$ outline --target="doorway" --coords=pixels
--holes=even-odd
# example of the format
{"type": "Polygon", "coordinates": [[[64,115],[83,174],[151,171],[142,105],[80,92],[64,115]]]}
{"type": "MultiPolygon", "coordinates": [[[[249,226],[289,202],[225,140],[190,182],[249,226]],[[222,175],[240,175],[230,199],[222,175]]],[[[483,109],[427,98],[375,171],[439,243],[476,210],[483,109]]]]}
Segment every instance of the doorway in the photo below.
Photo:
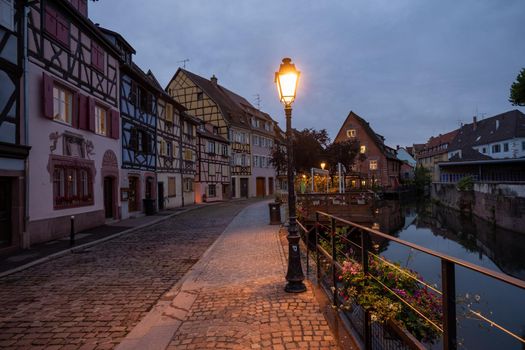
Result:
{"type": "Polygon", "coordinates": [[[128,205],[128,211],[130,212],[134,212],[139,210],[138,203],[138,198],[139,194],[138,187],[139,181],[138,177],[133,176],[129,176],[129,184],[128,205]]]}
{"type": "Polygon", "coordinates": [[[0,178],[0,246],[7,246],[11,244],[12,238],[11,208],[12,207],[11,188],[11,180],[8,178],[0,178]]]}
{"type": "Polygon", "coordinates": [[[236,178],[234,177],[233,176],[231,180],[232,182],[232,198],[236,198],[237,189],[236,188],[236,178]]]}
{"type": "Polygon", "coordinates": [[[164,208],[164,184],[163,182],[159,182],[158,185],[158,206],[159,210],[163,210],[164,208]]]}
{"type": "Polygon", "coordinates": [[[259,197],[264,197],[265,195],[265,178],[263,177],[257,177],[256,180],[256,196],[259,197]]]}
{"type": "Polygon", "coordinates": [[[248,178],[241,178],[240,181],[240,197],[244,198],[248,198],[248,178]]]}
{"type": "Polygon", "coordinates": [[[113,218],[114,218],[115,213],[114,212],[114,204],[115,200],[114,195],[114,179],[111,177],[104,177],[104,186],[103,191],[104,201],[105,217],[106,219],[113,218]]]}
{"type": "Polygon", "coordinates": [[[268,180],[269,193],[267,194],[272,195],[274,194],[274,179],[271,177],[269,177],[268,180]]]}

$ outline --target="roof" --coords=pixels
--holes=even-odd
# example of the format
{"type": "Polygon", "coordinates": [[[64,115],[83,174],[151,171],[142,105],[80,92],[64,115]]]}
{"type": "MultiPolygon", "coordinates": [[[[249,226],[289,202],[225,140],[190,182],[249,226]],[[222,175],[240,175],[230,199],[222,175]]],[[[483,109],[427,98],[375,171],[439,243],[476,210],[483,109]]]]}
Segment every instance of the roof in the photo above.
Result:
{"type": "Polygon", "coordinates": [[[126,49],[133,54],[137,53],[136,52],[134,48],[125,39],[120,33],[111,30],[100,26],[98,26],[99,30],[107,36],[109,36],[108,35],[113,37],[117,40],[121,42],[126,49]]]}
{"type": "Polygon", "coordinates": [[[188,109],[179,103],[169,95],[166,91],[162,89],[162,87],[155,76],[151,70],[148,70],[147,74],[146,74],[148,78],[151,82],[157,88],[164,99],[169,101],[172,104],[180,111],[185,111],[188,109]]]}
{"type": "Polygon", "coordinates": [[[199,128],[197,131],[198,135],[199,135],[202,137],[215,140],[220,142],[229,144],[229,141],[223,137],[217,134],[215,134],[206,129],[207,128],[201,129],[199,128]]]}
{"type": "Polygon", "coordinates": [[[336,140],[341,137],[344,138],[346,134],[343,129],[347,123],[351,118],[355,119],[362,126],[365,131],[387,158],[392,160],[401,161],[397,158],[395,149],[389,147],[384,144],[384,137],[374,132],[369,123],[361,117],[352,111],[350,111],[347,117],[343,123],[335,139],[336,140]]]}
{"type": "Polygon", "coordinates": [[[426,157],[430,157],[436,155],[446,153],[450,150],[450,145],[458,133],[457,129],[450,132],[444,134],[440,134],[436,137],[432,137],[428,140],[423,149],[416,153],[418,158],[426,157]]]}
{"type": "Polygon", "coordinates": [[[515,109],[479,121],[473,119],[473,123],[462,125],[456,138],[449,147],[449,151],[464,149],[468,147],[473,147],[511,139],[521,137],[525,137],[525,115],[520,110],[515,109]]]}
{"type": "Polygon", "coordinates": [[[449,162],[451,161],[446,162],[442,162],[438,163],[439,167],[455,166],[460,165],[464,165],[487,164],[494,164],[517,163],[525,163],[525,158],[523,157],[521,158],[517,158],[491,159],[487,159],[472,161],[467,161],[449,162]]]}
{"type": "Polygon", "coordinates": [[[467,147],[463,149],[462,148],[461,153],[456,154],[449,159],[449,162],[461,162],[470,161],[489,160],[493,158],[483,154],[476,150],[470,147],[467,147]]]}
{"type": "Polygon", "coordinates": [[[275,127],[276,123],[270,115],[257,109],[243,97],[235,93],[221,85],[217,82],[216,78],[212,79],[207,79],[182,68],[179,68],[172,79],[173,80],[181,71],[195,84],[199,87],[216,103],[222,114],[231,124],[245,128],[259,131],[273,136],[273,133],[268,131],[263,128],[258,128],[252,127],[249,118],[256,117],[272,123],[275,127]]]}

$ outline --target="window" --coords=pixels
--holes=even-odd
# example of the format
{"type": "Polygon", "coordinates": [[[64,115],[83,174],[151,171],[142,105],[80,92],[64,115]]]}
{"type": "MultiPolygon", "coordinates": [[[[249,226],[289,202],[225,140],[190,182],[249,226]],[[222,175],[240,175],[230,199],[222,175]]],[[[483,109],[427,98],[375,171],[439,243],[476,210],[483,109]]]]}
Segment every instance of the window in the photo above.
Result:
{"type": "Polygon", "coordinates": [[[104,52],[100,46],[94,42],[92,42],[91,49],[91,63],[93,67],[94,67],[101,72],[104,72],[104,52]]]}
{"type": "Polygon", "coordinates": [[[98,134],[106,136],[108,133],[108,114],[106,109],[101,107],[97,105],[95,105],[95,132],[98,134]]]}
{"type": "Polygon", "coordinates": [[[91,205],[93,204],[93,193],[92,178],[90,169],[86,168],[61,165],[55,165],[53,173],[53,182],[54,204],[54,209],[61,209],[71,207],[91,205]]]}
{"type": "Polygon", "coordinates": [[[377,170],[378,166],[377,160],[370,160],[369,166],[370,170],[377,170]]]}
{"type": "Polygon", "coordinates": [[[198,92],[197,95],[197,100],[202,100],[203,98],[203,92],[198,92]]]}
{"type": "Polygon", "coordinates": [[[501,145],[499,144],[494,144],[496,145],[492,145],[492,153],[497,153],[501,152],[501,145]]]}
{"type": "Polygon", "coordinates": [[[184,160],[191,161],[193,161],[193,154],[192,150],[188,149],[187,148],[184,152],[184,160]]]}
{"type": "Polygon", "coordinates": [[[0,0],[0,25],[12,31],[14,31],[14,7],[13,0],[0,0]]]}
{"type": "Polygon", "coordinates": [[[504,152],[508,152],[509,150],[509,145],[508,143],[504,143],[503,146],[503,150],[504,152]]]}
{"type": "Polygon", "coordinates": [[[53,87],[53,119],[57,121],[63,122],[72,125],[72,112],[73,96],[72,92],[66,89],[61,86],[55,84],[53,87]]]}
{"type": "Polygon", "coordinates": [[[184,178],[184,192],[193,192],[193,179],[191,178],[184,178]]]}
{"type": "Polygon", "coordinates": [[[216,197],[216,185],[209,185],[208,188],[208,197],[216,197]]]}
{"type": "Polygon", "coordinates": [[[360,153],[363,154],[366,152],[366,147],[365,145],[361,145],[360,148],[360,153]]]}
{"type": "Polygon", "coordinates": [[[168,197],[175,197],[176,195],[176,178],[174,177],[168,177],[168,197]]]}
{"type": "Polygon", "coordinates": [[[207,147],[208,145],[208,150],[207,150],[209,154],[213,154],[217,153],[215,151],[215,142],[209,141],[208,142],[207,147]]]}
{"type": "Polygon", "coordinates": [[[82,14],[85,16],[87,16],[87,0],[71,0],[71,4],[82,14]]]}
{"type": "Polygon", "coordinates": [[[256,155],[254,155],[253,158],[253,166],[255,167],[259,167],[259,157],[256,155]]]}
{"type": "Polygon", "coordinates": [[[482,149],[482,153],[485,154],[486,152],[486,147],[483,147],[482,149]]]}
{"type": "Polygon", "coordinates": [[[215,164],[210,164],[209,162],[208,167],[208,171],[209,175],[215,176],[216,172],[215,164]]]}
{"type": "Polygon", "coordinates": [[[173,123],[173,106],[171,104],[167,104],[165,110],[166,115],[165,116],[166,121],[170,123],[173,123]]]}
{"type": "Polygon", "coordinates": [[[166,156],[171,157],[173,157],[173,144],[170,142],[165,143],[166,145],[166,156]]]}
{"type": "Polygon", "coordinates": [[[65,46],[69,47],[69,24],[65,18],[58,12],[54,9],[47,6],[44,13],[45,18],[44,19],[45,31],[49,34],[59,42],[65,46]]]}
{"type": "Polygon", "coordinates": [[[257,135],[253,135],[252,138],[252,142],[254,146],[259,146],[259,137],[257,135]]]}
{"type": "Polygon", "coordinates": [[[223,144],[221,146],[221,155],[225,157],[229,156],[228,155],[228,149],[227,145],[223,144]]]}
{"type": "Polygon", "coordinates": [[[347,130],[347,137],[351,138],[355,138],[356,136],[356,130],[354,129],[351,129],[347,130]]]}

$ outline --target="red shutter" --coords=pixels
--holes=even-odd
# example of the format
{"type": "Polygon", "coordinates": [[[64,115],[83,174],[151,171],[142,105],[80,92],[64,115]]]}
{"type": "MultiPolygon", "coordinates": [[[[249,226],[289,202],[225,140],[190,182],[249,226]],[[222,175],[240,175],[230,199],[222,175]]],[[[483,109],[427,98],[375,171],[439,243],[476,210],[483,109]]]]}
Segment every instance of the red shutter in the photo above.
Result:
{"type": "Polygon", "coordinates": [[[77,128],[79,128],[79,95],[81,95],[77,92],[73,92],[72,95],[72,127],[77,128]]]}
{"type": "Polygon", "coordinates": [[[57,36],[57,20],[56,22],[57,13],[55,10],[48,7],[46,7],[45,10],[44,14],[45,18],[44,19],[44,23],[46,31],[54,36],[57,36]]]}
{"type": "Polygon", "coordinates": [[[60,42],[68,47],[69,47],[69,24],[66,19],[59,14],[58,13],[56,18],[57,22],[57,35],[56,33],[57,38],[60,42]]]}
{"type": "Polygon", "coordinates": [[[116,110],[111,109],[110,111],[111,121],[111,137],[114,139],[119,139],[119,133],[120,117],[119,112],[116,110]]]}
{"type": "Polygon", "coordinates": [[[95,101],[92,97],[88,97],[88,118],[89,124],[88,122],[89,129],[90,131],[95,132],[95,101]]]}
{"type": "Polygon", "coordinates": [[[88,97],[82,94],[79,94],[78,107],[78,121],[79,119],[78,127],[83,130],[89,130],[89,124],[88,103],[88,97]]]}
{"type": "Polygon", "coordinates": [[[53,119],[53,78],[47,74],[43,73],[43,95],[42,93],[43,101],[43,113],[44,117],[49,119],[53,119]]]}

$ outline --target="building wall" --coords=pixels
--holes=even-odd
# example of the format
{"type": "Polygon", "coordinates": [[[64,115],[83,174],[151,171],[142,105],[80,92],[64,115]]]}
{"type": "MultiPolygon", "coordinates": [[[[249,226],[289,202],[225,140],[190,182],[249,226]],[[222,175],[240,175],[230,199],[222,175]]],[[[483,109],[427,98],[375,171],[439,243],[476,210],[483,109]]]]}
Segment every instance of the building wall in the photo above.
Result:
{"type": "MultiPolygon", "coordinates": [[[[29,212],[30,220],[29,224],[30,240],[32,244],[60,237],[69,234],[69,216],[75,215],[77,231],[103,224],[105,220],[104,214],[103,177],[108,174],[102,171],[104,155],[108,151],[113,152],[117,165],[115,169],[117,178],[115,186],[119,186],[118,173],[118,167],[121,162],[120,141],[109,137],[99,135],[89,131],[77,129],[65,124],[44,118],[42,109],[43,69],[30,63],[28,81],[30,98],[29,111],[30,120],[29,125],[29,142],[32,147],[29,157],[30,168],[29,175],[31,179],[29,188],[30,198],[29,212]],[[93,160],[95,171],[93,178],[93,205],[58,210],[54,209],[53,198],[53,173],[50,160],[51,155],[63,156],[65,148],[63,136],[68,133],[80,137],[85,141],[87,145],[92,144],[92,151],[86,150],[86,160],[93,160]]],[[[117,195],[117,207],[121,205],[120,200],[117,195]]],[[[119,217],[118,209],[115,217],[119,217]]]]}
{"type": "Polygon", "coordinates": [[[165,197],[164,206],[165,209],[170,209],[177,208],[182,206],[182,177],[180,173],[157,173],[157,183],[163,183],[164,189],[164,199],[165,197]],[[171,177],[175,178],[175,196],[168,196],[168,180],[171,177]]]}

